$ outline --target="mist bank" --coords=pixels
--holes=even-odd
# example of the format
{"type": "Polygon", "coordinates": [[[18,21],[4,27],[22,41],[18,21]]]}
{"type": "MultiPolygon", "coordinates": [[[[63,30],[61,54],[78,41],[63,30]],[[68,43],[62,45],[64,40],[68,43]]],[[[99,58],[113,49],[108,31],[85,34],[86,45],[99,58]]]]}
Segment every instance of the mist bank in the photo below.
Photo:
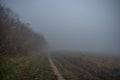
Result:
{"type": "Polygon", "coordinates": [[[71,55],[75,56],[73,55],[78,56],[89,56],[98,58],[105,59],[116,60],[116,61],[120,60],[120,54],[115,54],[111,53],[113,54],[107,53],[93,52],[88,51],[90,52],[84,51],[80,51],[66,50],[52,50],[47,52],[49,52],[49,53],[57,55],[62,55],[62,54],[67,55],[71,55]]]}
{"type": "Polygon", "coordinates": [[[110,55],[115,55],[120,54],[120,8],[119,10],[120,5],[120,1],[116,0],[90,0],[59,0],[35,0],[37,1],[31,0],[9,0],[5,0],[4,3],[15,12],[19,14],[21,20],[25,22],[28,22],[32,25],[28,26],[30,27],[35,31],[38,33],[42,32],[46,39],[48,43],[48,48],[51,50],[72,50],[76,51],[89,52],[93,53],[100,54],[104,53],[110,55]]]}

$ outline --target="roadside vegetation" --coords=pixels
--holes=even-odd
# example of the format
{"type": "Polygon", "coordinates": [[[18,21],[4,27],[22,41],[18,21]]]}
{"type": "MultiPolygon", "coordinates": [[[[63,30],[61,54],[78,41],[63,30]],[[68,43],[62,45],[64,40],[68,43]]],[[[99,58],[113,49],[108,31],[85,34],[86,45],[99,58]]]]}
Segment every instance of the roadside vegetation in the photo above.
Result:
{"type": "Polygon", "coordinates": [[[1,67],[0,65],[0,80],[55,80],[55,77],[52,69],[49,63],[48,59],[46,55],[30,55],[32,56],[28,56],[24,57],[26,56],[20,57],[15,58],[17,57],[15,57],[7,59],[1,67]]]}

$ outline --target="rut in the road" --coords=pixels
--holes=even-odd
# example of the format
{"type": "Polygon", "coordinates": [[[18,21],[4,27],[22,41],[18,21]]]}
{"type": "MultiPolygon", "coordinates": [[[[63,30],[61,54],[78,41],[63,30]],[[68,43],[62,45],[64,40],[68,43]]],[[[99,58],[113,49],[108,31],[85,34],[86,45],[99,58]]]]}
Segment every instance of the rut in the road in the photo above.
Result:
{"type": "Polygon", "coordinates": [[[55,75],[56,75],[58,79],[56,80],[65,80],[60,73],[52,60],[50,56],[51,55],[48,55],[48,59],[53,70],[55,75]]]}

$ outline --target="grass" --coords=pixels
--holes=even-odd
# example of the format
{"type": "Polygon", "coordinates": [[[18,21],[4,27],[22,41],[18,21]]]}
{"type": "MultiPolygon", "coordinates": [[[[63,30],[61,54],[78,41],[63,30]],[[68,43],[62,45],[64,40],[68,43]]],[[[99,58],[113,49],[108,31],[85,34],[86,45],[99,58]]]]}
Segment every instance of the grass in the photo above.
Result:
{"type": "Polygon", "coordinates": [[[54,74],[50,66],[49,62],[47,58],[47,56],[43,55],[40,56],[36,55],[37,56],[28,56],[24,57],[26,56],[18,57],[10,57],[3,59],[5,60],[0,60],[0,80],[54,80],[54,74]]]}
{"type": "Polygon", "coordinates": [[[41,71],[40,75],[41,73],[40,77],[41,75],[40,80],[54,80],[54,74],[51,68],[47,57],[45,57],[41,60],[40,73],[41,71]]]}
{"type": "Polygon", "coordinates": [[[1,62],[0,71],[0,80],[10,80],[15,78],[19,75],[21,74],[22,67],[23,69],[26,65],[26,60],[28,60],[22,57],[21,57],[13,58],[13,57],[5,60],[1,60],[0,64],[1,62]]]}

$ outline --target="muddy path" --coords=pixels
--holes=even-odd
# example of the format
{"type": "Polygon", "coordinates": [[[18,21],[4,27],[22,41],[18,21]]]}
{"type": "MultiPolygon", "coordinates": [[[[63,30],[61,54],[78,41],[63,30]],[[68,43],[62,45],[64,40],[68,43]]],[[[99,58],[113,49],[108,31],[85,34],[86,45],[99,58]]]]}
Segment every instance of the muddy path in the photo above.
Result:
{"type": "Polygon", "coordinates": [[[62,77],[61,73],[60,73],[52,60],[52,59],[48,53],[48,59],[52,68],[57,79],[55,80],[66,80],[62,77]]]}

